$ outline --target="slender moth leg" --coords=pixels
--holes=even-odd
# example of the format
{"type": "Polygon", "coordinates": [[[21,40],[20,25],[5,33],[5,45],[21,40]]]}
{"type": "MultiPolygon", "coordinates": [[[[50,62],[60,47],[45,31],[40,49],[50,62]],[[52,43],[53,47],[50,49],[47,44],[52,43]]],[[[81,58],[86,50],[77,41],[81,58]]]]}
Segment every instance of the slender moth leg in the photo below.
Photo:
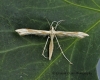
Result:
{"type": "Polygon", "coordinates": [[[56,40],[61,51],[61,52],[66,60],[71,64],[73,64],[73,63],[69,61],[69,60],[65,55],[63,52],[58,40],[56,36],[55,35],[56,40]]]}
{"type": "Polygon", "coordinates": [[[43,49],[42,56],[45,56],[43,57],[47,58],[44,54],[44,52],[46,48],[48,41],[50,37],[48,36],[47,40],[46,41],[45,45],[43,49]]]}

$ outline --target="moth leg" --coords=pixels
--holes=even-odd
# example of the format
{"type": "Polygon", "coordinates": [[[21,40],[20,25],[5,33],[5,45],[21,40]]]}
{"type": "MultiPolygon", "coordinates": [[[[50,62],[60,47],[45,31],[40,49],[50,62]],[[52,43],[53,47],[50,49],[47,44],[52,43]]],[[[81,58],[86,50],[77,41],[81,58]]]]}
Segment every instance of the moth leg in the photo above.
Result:
{"type": "Polygon", "coordinates": [[[46,46],[50,37],[48,35],[48,37],[45,44],[42,54],[42,57],[43,55],[46,59],[47,58],[44,54],[44,52],[46,48],[46,46]]]}
{"type": "Polygon", "coordinates": [[[61,52],[66,60],[71,64],[72,64],[74,63],[70,62],[68,58],[67,58],[62,50],[62,49],[56,36],[55,37],[56,39],[59,47],[61,51],[61,52]]]}
{"type": "Polygon", "coordinates": [[[55,27],[55,30],[59,24],[63,21],[65,20],[61,20],[59,21],[58,21],[55,27]]]}

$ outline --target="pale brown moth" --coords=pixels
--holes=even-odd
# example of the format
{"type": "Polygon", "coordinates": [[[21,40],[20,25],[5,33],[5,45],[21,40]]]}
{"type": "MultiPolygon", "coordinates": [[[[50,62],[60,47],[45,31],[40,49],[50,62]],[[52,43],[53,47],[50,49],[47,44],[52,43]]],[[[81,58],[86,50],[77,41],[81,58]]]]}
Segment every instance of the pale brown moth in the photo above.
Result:
{"type": "Polygon", "coordinates": [[[18,34],[22,36],[31,34],[38,35],[42,35],[47,36],[48,34],[48,37],[45,44],[42,54],[45,58],[48,58],[44,55],[44,51],[45,51],[48,40],[50,37],[49,51],[49,59],[50,61],[53,53],[54,45],[53,41],[54,37],[55,37],[59,47],[61,51],[61,52],[65,58],[66,60],[67,58],[67,60],[71,65],[72,63],[65,55],[61,47],[57,38],[58,35],[59,37],[62,36],[69,36],[73,37],[84,38],[85,36],[89,36],[89,35],[83,32],[71,32],[65,31],[67,32],[63,31],[55,31],[55,30],[59,24],[63,21],[65,20],[61,20],[59,21],[57,22],[58,21],[53,21],[51,24],[51,26],[49,22],[48,21],[49,24],[51,29],[49,31],[43,30],[27,29],[24,28],[15,30],[17,33],[20,33],[18,34]],[[53,23],[55,22],[57,23],[55,27],[53,27],[53,23]]]}

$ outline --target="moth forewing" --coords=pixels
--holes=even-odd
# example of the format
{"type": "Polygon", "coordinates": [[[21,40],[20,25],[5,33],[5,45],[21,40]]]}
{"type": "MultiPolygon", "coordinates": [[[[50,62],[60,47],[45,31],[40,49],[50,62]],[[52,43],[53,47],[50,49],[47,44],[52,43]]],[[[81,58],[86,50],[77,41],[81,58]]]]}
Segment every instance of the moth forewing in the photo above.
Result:
{"type": "Polygon", "coordinates": [[[22,28],[24,29],[20,29],[14,30],[18,33],[20,33],[18,34],[22,36],[27,35],[33,34],[36,35],[42,35],[47,36],[45,35],[50,35],[50,31],[42,30],[29,29],[26,29],[22,28]]]}
{"type": "Polygon", "coordinates": [[[60,36],[69,36],[73,37],[84,38],[85,36],[89,36],[89,35],[83,32],[69,32],[61,31],[57,31],[56,30],[55,35],[60,36]]]}

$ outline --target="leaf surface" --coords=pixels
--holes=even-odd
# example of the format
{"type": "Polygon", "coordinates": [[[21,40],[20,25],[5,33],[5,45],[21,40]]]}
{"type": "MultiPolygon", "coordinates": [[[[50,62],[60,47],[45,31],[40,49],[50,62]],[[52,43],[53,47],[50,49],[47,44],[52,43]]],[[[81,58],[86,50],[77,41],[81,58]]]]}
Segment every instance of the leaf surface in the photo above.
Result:
{"type": "MultiPolygon", "coordinates": [[[[98,80],[96,69],[96,66],[98,61],[100,57],[100,33],[99,35],[100,29],[100,0],[41,0],[1,0],[0,3],[0,80],[98,80]],[[63,57],[56,41],[56,39],[54,39],[54,49],[52,58],[50,61],[42,56],[43,47],[44,47],[47,36],[27,35],[29,36],[19,36],[15,31],[16,29],[25,28],[41,30],[50,30],[50,27],[46,19],[48,19],[51,24],[53,21],[66,20],[60,24],[57,28],[58,31],[80,31],[89,34],[89,37],[85,37],[84,39],[81,39],[69,37],[58,38],[63,51],[66,56],[73,64],[74,65],[70,65],[67,60],[63,57]]],[[[45,51],[45,55],[48,56],[48,48],[49,42],[45,51]]]]}

